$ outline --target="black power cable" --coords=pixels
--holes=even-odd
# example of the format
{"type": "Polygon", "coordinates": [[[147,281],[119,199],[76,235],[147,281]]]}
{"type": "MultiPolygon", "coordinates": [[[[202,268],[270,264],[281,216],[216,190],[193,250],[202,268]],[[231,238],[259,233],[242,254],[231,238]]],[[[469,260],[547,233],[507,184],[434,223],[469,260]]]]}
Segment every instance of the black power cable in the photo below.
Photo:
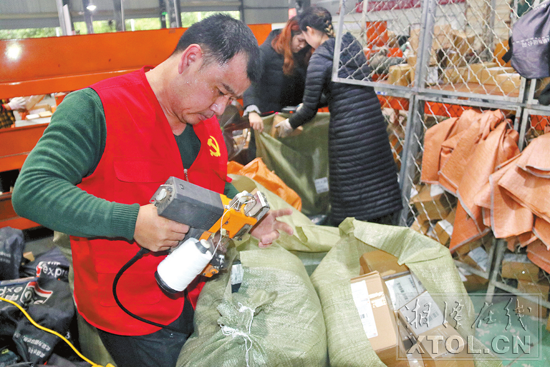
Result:
{"type": "Polygon", "coordinates": [[[113,284],[113,295],[118,306],[129,315],[138,320],[152,325],[170,330],[181,333],[181,330],[172,327],[168,325],[165,325],[148,320],[137,315],[128,310],[126,307],[124,307],[118,298],[117,293],[117,285],[120,278],[125,271],[146,254],[151,251],[145,248],[141,248],[132,259],[129,260],[119,271],[116,275],[113,284]]]}

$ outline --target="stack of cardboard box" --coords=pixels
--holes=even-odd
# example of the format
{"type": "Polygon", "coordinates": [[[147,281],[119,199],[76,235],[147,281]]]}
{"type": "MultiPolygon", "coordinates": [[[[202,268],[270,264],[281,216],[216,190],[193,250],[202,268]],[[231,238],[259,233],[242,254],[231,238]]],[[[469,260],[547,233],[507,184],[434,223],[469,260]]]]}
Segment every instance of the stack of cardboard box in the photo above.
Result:
{"type": "Polygon", "coordinates": [[[447,322],[444,314],[430,295],[406,265],[398,264],[397,257],[380,250],[373,250],[362,255],[360,259],[361,275],[351,280],[352,295],[366,334],[374,350],[383,363],[390,367],[447,366],[474,367],[473,361],[463,344],[463,348],[459,350],[451,350],[445,347],[445,341],[452,339],[464,341],[461,335],[447,322]]]}
{"type": "Polygon", "coordinates": [[[410,201],[418,213],[411,227],[416,231],[429,236],[437,240],[441,239],[442,244],[447,245],[443,239],[448,237],[449,241],[452,234],[452,225],[454,222],[454,212],[453,207],[455,206],[456,200],[453,196],[447,195],[439,185],[425,185],[416,187],[410,201]],[[437,226],[438,221],[447,221],[441,223],[437,226]],[[437,235],[436,230],[442,236],[440,237],[437,235]]]}
{"type": "MultiPolygon", "coordinates": [[[[515,279],[517,282],[517,288],[520,293],[529,294],[538,297],[540,301],[547,301],[550,290],[550,285],[547,278],[543,274],[540,268],[530,260],[526,254],[510,253],[506,253],[503,258],[501,270],[501,277],[505,279],[515,279]]],[[[540,306],[540,303],[536,303],[519,295],[518,301],[523,307],[524,312],[531,315],[546,318],[548,314],[547,309],[540,306]]]]}
{"type": "MultiPolygon", "coordinates": [[[[456,197],[449,195],[438,185],[424,185],[416,187],[417,194],[411,197],[410,202],[418,213],[410,228],[439,242],[444,246],[449,247],[454,227],[454,222],[456,214],[456,197]]],[[[466,264],[470,267],[485,273],[489,273],[488,264],[488,254],[491,248],[493,236],[490,233],[484,237],[467,244],[456,249],[454,255],[456,259],[466,264]]],[[[459,268],[459,273],[467,290],[472,291],[482,289],[487,286],[488,279],[478,275],[474,274],[466,268],[459,268]]]]}
{"type": "MultiPolygon", "coordinates": [[[[488,86],[487,91],[496,90],[508,94],[519,89],[521,80],[519,74],[512,68],[505,65],[495,49],[495,62],[483,62],[475,55],[482,53],[474,48],[476,36],[458,30],[454,30],[450,24],[445,25],[438,25],[434,27],[427,79],[427,85],[446,84],[471,83],[488,86]]],[[[410,29],[409,42],[415,55],[418,55],[420,43],[420,27],[410,29]]],[[[416,56],[408,56],[407,63],[412,70],[407,75],[414,75],[414,70],[416,63],[416,56]]],[[[395,77],[390,79],[390,82],[397,80],[401,86],[407,78],[396,79],[395,77]]],[[[395,73],[402,73],[405,67],[401,66],[395,73]]]]}

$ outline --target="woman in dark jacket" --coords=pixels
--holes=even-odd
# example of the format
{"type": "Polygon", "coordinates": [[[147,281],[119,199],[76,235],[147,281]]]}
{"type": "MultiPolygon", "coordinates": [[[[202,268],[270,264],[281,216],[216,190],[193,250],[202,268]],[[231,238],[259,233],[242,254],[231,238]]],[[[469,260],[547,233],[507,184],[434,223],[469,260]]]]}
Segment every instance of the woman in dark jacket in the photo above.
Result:
{"type": "MultiPolygon", "coordinates": [[[[312,7],[305,10],[300,17],[300,27],[309,45],[315,49],[308,65],[306,83],[302,107],[288,119],[278,124],[280,136],[287,136],[296,128],[312,119],[316,114],[319,102],[323,93],[327,96],[331,118],[329,128],[329,181],[331,204],[331,221],[335,226],[347,217],[354,217],[359,220],[389,224],[393,223],[394,214],[402,209],[402,201],[397,176],[397,171],[386,131],[386,123],[382,114],[380,104],[373,87],[331,82],[335,41],[330,12],[323,7],[312,7]]],[[[362,79],[369,74],[362,46],[349,32],[342,37],[339,73],[340,78],[362,79]]]]}
{"type": "MultiPolygon", "coordinates": [[[[260,62],[262,70],[261,78],[258,83],[251,85],[244,94],[243,99],[245,109],[243,115],[248,116],[251,127],[260,132],[264,129],[261,116],[268,115],[278,111],[287,106],[295,106],[302,102],[304,92],[307,63],[311,54],[311,48],[306,42],[295,16],[288,21],[283,29],[273,30],[260,47],[260,62]]],[[[249,149],[249,160],[255,158],[255,144],[252,140],[249,149]]]]}

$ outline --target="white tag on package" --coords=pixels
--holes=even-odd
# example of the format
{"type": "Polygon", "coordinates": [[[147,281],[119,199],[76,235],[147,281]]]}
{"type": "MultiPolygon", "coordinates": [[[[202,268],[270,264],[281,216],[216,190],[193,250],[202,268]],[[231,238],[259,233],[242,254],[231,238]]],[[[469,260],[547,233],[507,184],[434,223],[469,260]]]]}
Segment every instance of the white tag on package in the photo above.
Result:
{"type": "Polygon", "coordinates": [[[368,338],[378,337],[378,333],[370,299],[367,287],[365,282],[357,282],[351,284],[352,296],[355,304],[360,316],[363,327],[368,338]]]}
{"type": "Polygon", "coordinates": [[[316,179],[314,182],[317,194],[321,194],[325,192],[328,192],[329,190],[328,178],[327,177],[323,177],[323,178],[316,179]]]}
{"type": "Polygon", "coordinates": [[[469,252],[468,256],[473,259],[484,272],[488,271],[487,270],[488,259],[488,255],[486,251],[481,247],[479,247],[469,252]]]}
{"type": "Polygon", "coordinates": [[[416,297],[419,293],[416,288],[412,275],[404,276],[388,280],[385,282],[388,289],[392,304],[394,310],[397,310],[408,302],[416,297]]]}

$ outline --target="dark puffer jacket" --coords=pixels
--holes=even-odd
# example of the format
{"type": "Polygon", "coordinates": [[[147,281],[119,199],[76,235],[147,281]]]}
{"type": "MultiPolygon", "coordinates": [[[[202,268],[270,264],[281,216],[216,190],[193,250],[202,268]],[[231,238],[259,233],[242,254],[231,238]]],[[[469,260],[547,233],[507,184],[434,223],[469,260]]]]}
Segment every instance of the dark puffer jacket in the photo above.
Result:
{"type": "Polygon", "coordinates": [[[310,50],[309,46],[303,49],[295,55],[295,67],[292,75],[284,75],[283,70],[284,56],[276,52],[271,45],[272,40],[281,33],[280,29],[271,31],[268,37],[260,47],[260,60],[262,71],[261,78],[258,83],[251,85],[244,94],[243,99],[244,108],[250,105],[256,105],[262,113],[276,112],[287,106],[295,106],[301,103],[304,91],[306,72],[307,66],[303,63],[304,55],[310,50]]]}
{"type": "MultiPolygon", "coordinates": [[[[397,170],[392,154],[386,130],[386,125],[376,93],[371,87],[331,82],[335,38],[331,38],[323,43],[312,55],[307,71],[306,84],[302,108],[290,117],[290,124],[295,128],[307,122],[315,116],[320,99],[323,92],[327,95],[331,119],[329,129],[329,180],[333,222],[338,223],[347,217],[354,217],[359,220],[370,221],[393,213],[403,208],[397,177],[397,170]]],[[[370,73],[365,69],[366,61],[362,46],[349,32],[342,37],[339,77],[344,78],[361,79],[370,73]]]]}

